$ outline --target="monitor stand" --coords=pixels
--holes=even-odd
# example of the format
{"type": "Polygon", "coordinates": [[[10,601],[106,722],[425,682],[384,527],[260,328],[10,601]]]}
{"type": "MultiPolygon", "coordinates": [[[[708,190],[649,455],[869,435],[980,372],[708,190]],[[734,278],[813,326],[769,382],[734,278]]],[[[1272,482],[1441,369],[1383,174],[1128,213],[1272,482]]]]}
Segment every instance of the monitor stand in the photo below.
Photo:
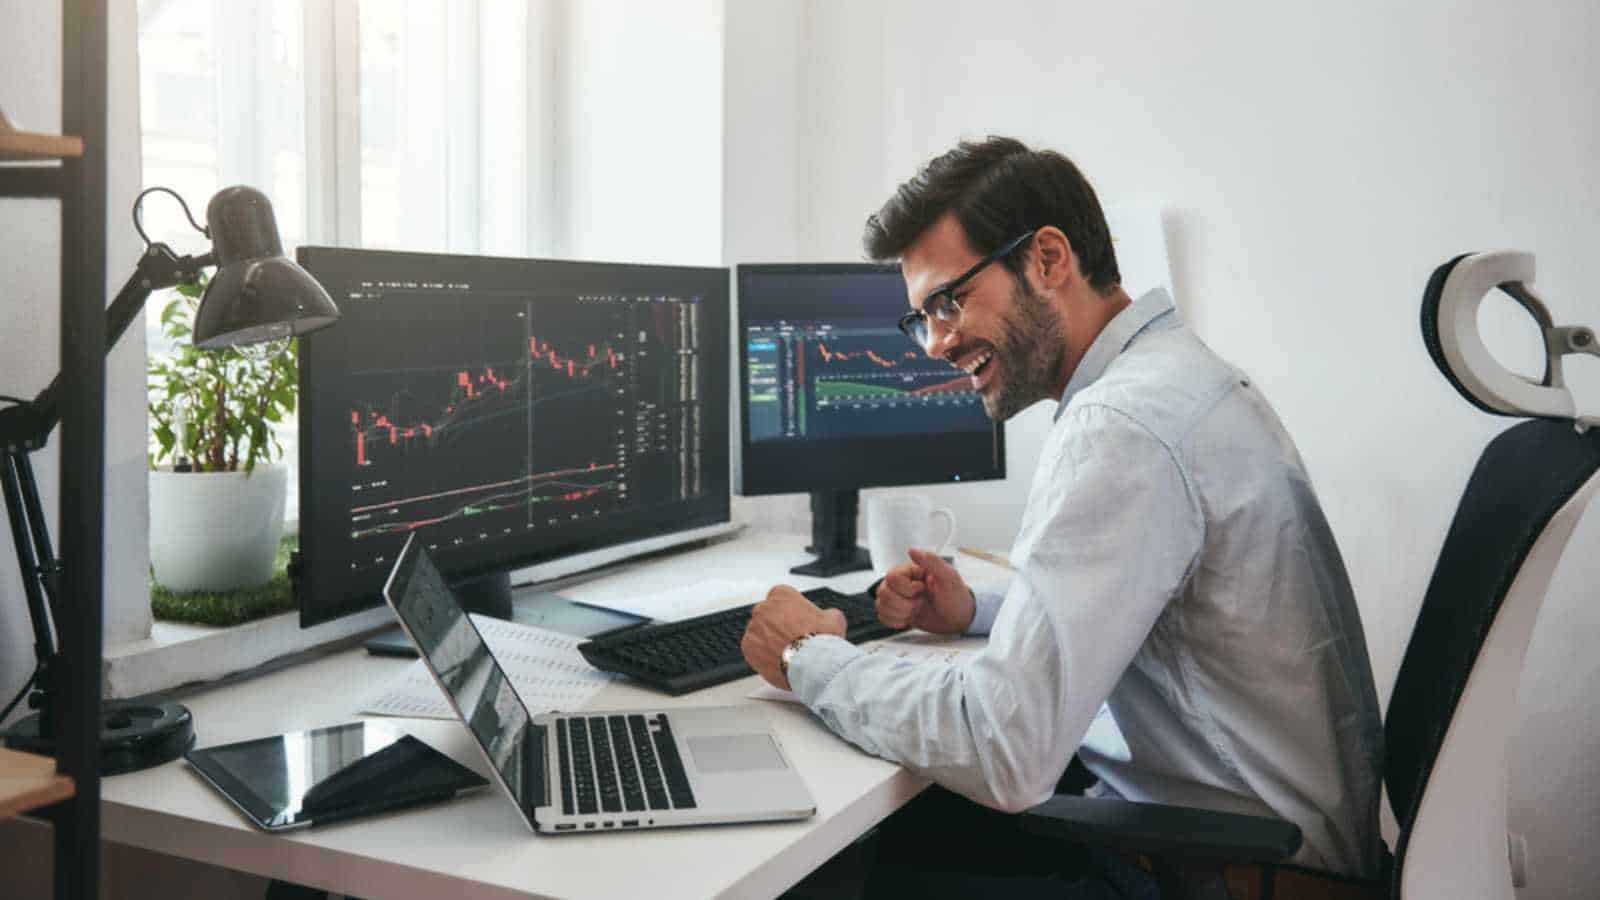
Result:
{"type": "Polygon", "coordinates": [[[818,556],[813,562],[791,568],[790,573],[824,578],[872,568],[868,551],[857,545],[857,516],[859,505],[859,492],[854,489],[832,491],[817,491],[810,494],[812,517],[812,544],[805,549],[818,556]]]}
{"type": "MultiPolygon", "coordinates": [[[[524,592],[514,603],[509,571],[451,583],[452,590],[466,611],[580,636],[588,636],[641,623],[646,620],[629,614],[576,603],[552,592],[524,592]]],[[[411,642],[398,625],[366,639],[364,646],[372,654],[415,658],[417,654],[411,642]]]]}

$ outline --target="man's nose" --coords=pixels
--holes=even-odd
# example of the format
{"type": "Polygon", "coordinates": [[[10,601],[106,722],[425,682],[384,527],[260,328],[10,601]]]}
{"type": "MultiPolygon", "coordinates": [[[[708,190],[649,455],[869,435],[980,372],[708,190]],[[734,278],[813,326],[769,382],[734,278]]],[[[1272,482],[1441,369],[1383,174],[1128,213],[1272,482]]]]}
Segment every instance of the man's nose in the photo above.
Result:
{"type": "Polygon", "coordinates": [[[931,318],[928,323],[929,338],[924,346],[925,354],[931,358],[945,359],[956,343],[957,329],[931,318]]]}

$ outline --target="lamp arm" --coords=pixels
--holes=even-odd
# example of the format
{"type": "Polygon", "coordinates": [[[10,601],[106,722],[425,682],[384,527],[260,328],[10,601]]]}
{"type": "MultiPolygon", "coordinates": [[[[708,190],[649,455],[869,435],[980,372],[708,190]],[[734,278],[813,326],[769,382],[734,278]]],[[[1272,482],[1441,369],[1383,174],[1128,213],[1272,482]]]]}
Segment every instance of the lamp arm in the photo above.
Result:
{"type": "Polygon", "coordinates": [[[60,567],[54,557],[29,457],[25,452],[8,451],[0,455],[0,488],[3,494],[35,638],[35,654],[40,667],[46,671],[55,654],[50,614],[60,590],[60,567]]]}
{"type": "MultiPolygon", "coordinates": [[[[197,280],[202,269],[214,264],[214,256],[208,252],[199,256],[178,256],[165,243],[150,244],[140,259],[136,269],[107,309],[105,334],[108,353],[139,314],[153,292],[197,280]]],[[[59,420],[58,399],[62,377],[59,373],[30,405],[34,414],[32,440],[15,441],[4,429],[0,429],[0,445],[22,444],[30,449],[42,447],[48,434],[59,420]]]]}

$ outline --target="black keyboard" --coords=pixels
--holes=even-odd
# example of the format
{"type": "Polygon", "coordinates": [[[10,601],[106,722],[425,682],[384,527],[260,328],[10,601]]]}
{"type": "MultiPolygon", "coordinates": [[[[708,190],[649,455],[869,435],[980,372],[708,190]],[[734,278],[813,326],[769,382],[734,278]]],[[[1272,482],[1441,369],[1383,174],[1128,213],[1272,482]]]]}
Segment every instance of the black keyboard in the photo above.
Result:
{"type": "MultiPolygon", "coordinates": [[[[742,655],[740,644],[753,608],[748,605],[672,623],[650,625],[602,636],[578,646],[581,653],[595,668],[622,673],[673,695],[682,694],[753,674],[742,655]]],[[[825,587],[803,592],[817,607],[843,611],[847,624],[846,638],[856,644],[898,632],[878,621],[872,598],[864,593],[842,594],[825,587]]]]}
{"type": "Polygon", "coordinates": [[[613,813],[696,808],[696,803],[685,768],[677,750],[667,715],[612,714],[558,719],[558,757],[563,776],[561,780],[561,805],[563,814],[613,813]]]}

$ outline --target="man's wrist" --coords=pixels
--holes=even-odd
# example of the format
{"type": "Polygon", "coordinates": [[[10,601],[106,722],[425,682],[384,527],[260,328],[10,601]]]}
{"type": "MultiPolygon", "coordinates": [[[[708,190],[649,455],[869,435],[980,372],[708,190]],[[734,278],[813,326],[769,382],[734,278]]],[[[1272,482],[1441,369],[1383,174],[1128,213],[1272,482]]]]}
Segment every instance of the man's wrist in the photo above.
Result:
{"type": "Polygon", "coordinates": [[[988,589],[980,594],[974,587],[974,614],[972,619],[967,625],[963,633],[970,635],[984,635],[990,632],[1004,597],[988,589]]]}
{"type": "Polygon", "coordinates": [[[788,679],[791,662],[804,642],[818,633],[812,632],[800,636],[788,643],[780,653],[780,671],[784,678],[788,679]]]}

